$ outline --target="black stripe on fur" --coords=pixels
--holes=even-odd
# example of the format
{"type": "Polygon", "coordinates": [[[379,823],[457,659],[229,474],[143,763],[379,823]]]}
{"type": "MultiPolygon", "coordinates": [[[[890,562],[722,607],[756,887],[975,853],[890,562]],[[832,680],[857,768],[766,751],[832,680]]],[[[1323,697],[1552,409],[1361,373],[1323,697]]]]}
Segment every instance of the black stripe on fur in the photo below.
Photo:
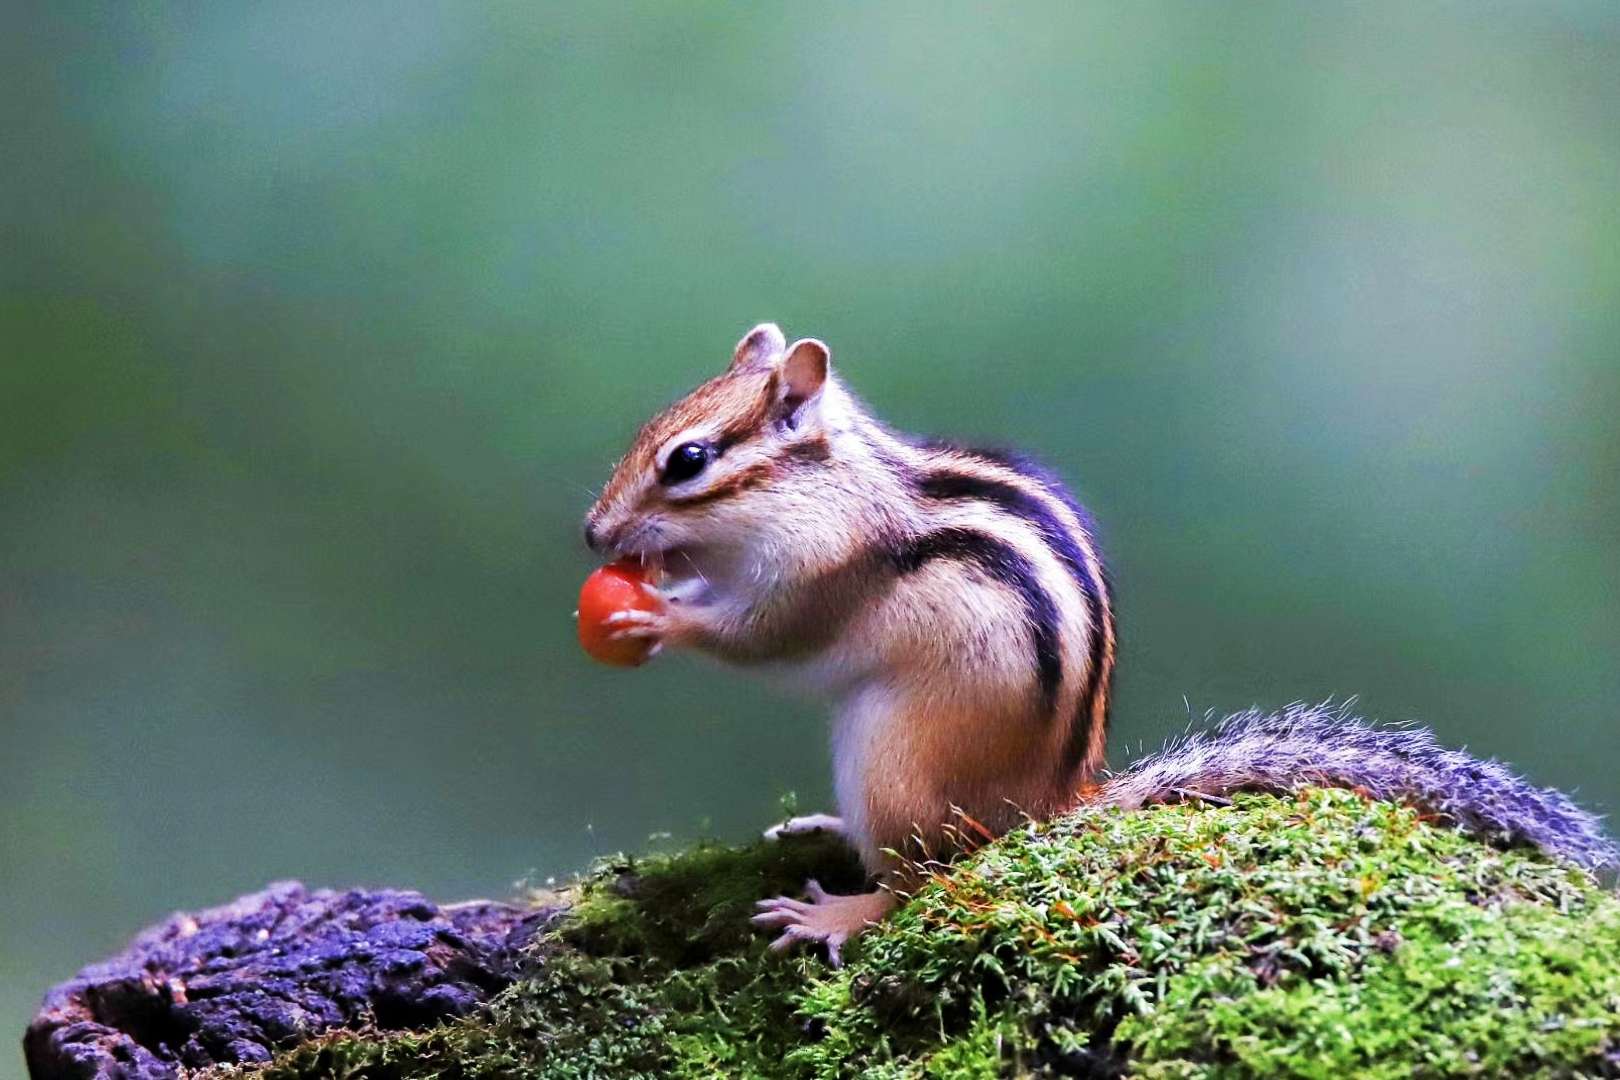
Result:
{"type": "MultiPolygon", "coordinates": [[[[1008,482],[946,470],[924,474],[916,479],[917,490],[925,497],[942,500],[971,499],[987,502],[1032,525],[1073,577],[1087,610],[1090,633],[1088,653],[1089,677],[1080,697],[1079,713],[1066,753],[1070,766],[1077,766],[1089,742],[1092,711],[1097,693],[1107,692],[1101,681],[1108,625],[1111,620],[1103,593],[1088,567],[1083,548],[1069,527],[1060,519],[1048,501],[1008,482]]],[[[1048,482],[1037,478],[1049,492],[1048,482]]],[[[1077,516],[1084,523],[1084,515],[1076,509],[1077,516]]],[[[1053,493],[1053,498],[1064,498],[1061,494],[1053,493]]]]}
{"type": "Polygon", "coordinates": [[[996,581],[1014,590],[1022,600],[1031,629],[1040,689],[1046,711],[1053,710],[1062,677],[1062,668],[1057,607],[1040,583],[1030,561],[1008,544],[983,532],[965,528],[945,528],[913,538],[896,547],[891,553],[893,564],[902,575],[913,573],[938,558],[971,564],[996,581]]]}

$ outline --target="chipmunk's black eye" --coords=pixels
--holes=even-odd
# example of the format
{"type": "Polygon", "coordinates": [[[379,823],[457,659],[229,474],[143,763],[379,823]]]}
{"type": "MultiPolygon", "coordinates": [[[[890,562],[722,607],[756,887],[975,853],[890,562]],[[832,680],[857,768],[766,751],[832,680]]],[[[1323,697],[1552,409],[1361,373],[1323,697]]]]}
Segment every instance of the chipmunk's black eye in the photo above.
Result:
{"type": "Polygon", "coordinates": [[[695,441],[681,444],[669,455],[659,479],[662,484],[668,486],[691,479],[700,474],[714,456],[712,446],[705,442],[695,441]]]}

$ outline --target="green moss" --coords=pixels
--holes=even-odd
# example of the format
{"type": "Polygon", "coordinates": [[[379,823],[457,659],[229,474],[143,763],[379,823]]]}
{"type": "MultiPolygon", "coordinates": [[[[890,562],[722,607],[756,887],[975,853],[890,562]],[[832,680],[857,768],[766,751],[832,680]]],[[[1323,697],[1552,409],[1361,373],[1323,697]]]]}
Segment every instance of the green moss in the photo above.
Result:
{"type": "Polygon", "coordinates": [[[1095,811],[1024,829],[934,872],[909,903],[854,948],[848,967],[834,972],[813,958],[775,959],[746,923],[752,902],[819,875],[830,888],[855,888],[859,869],[826,842],[731,848],[701,846],[679,854],[602,863],[575,888],[576,907],[534,951],[532,973],[493,1001],[486,1015],[424,1033],[343,1035],[295,1049],[265,1071],[278,1080],[313,1077],[633,1077],[638,1076],[937,1077],[1130,1072],[1155,1077],[1608,1075],[1620,1054],[1620,903],[1583,874],[1524,853],[1492,850],[1402,808],[1340,791],[1310,791],[1294,799],[1247,796],[1228,809],[1189,804],[1139,812],[1095,811]]]}

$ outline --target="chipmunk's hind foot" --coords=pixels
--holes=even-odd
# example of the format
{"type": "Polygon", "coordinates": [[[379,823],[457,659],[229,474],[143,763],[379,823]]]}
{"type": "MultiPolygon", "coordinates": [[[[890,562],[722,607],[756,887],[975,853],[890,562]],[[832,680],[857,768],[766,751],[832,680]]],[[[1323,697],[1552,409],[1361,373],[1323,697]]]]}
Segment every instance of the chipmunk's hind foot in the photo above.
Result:
{"type": "Polygon", "coordinates": [[[825,944],[829,963],[834,967],[842,966],[841,948],[847,941],[883,919],[897,905],[895,895],[884,890],[852,895],[828,894],[814,879],[806,882],[807,902],[783,896],[757,902],[758,912],[751,921],[757,928],[783,931],[769,946],[772,951],[781,952],[802,943],[825,944]]]}

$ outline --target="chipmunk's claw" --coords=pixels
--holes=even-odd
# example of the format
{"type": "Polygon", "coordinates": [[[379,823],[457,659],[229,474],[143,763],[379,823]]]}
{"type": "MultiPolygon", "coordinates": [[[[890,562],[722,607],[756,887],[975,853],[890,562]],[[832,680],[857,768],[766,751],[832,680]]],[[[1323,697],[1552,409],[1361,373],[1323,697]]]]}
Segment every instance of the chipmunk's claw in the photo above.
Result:
{"type": "Polygon", "coordinates": [[[608,636],[608,640],[613,641],[632,639],[657,639],[664,636],[667,628],[667,618],[660,612],[652,612],[635,609],[627,609],[613,613],[603,620],[603,625],[614,628],[608,636]]]}
{"type": "Polygon", "coordinates": [[[761,929],[782,931],[768,946],[774,952],[783,952],[802,943],[826,945],[828,961],[834,968],[842,966],[842,947],[852,938],[878,922],[896,905],[893,894],[881,890],[870,893],[847,895],[828,894],[813,878],[805,883],[808,902],[784,896],[759,901],[756,905],[758,912],[750,921],[761,929]]]}

